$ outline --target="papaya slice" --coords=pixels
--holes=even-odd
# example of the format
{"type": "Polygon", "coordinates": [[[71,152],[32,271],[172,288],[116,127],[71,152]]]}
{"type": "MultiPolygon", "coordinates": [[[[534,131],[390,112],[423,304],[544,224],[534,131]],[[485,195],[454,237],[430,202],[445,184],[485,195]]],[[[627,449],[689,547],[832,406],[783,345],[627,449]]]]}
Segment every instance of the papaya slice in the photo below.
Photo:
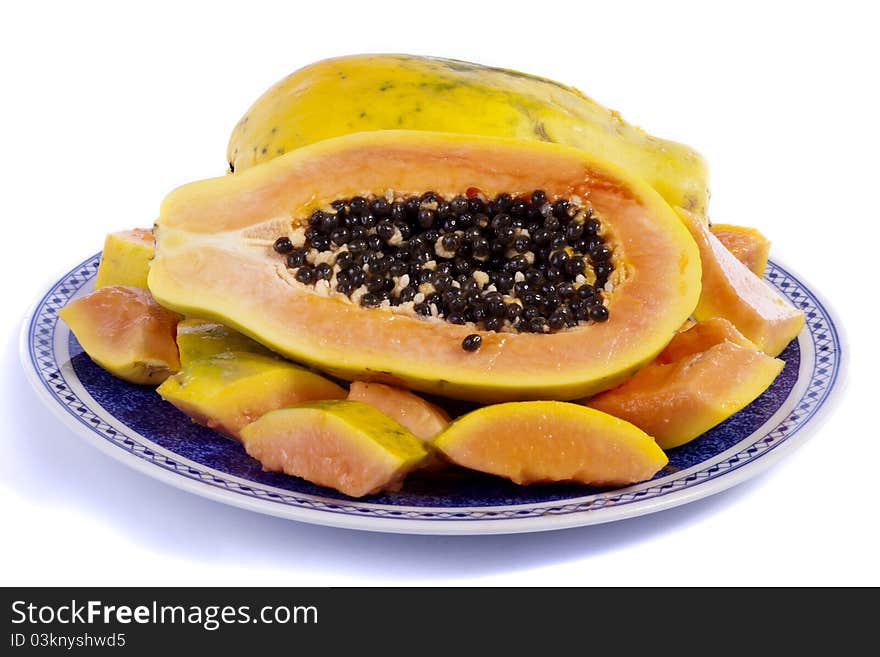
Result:
{"type": "Polygon", "coordinates": [[[727,320],[715,318],[700,322],[675,337],[657,359],[619,387],[604,392],[586,401],[588,406],[628,421],[653,436],[662,449],[670,449],[689,442],[744,408],[768,388],[782,370],[784,362],[760,352],[727,320]]]}
{"type": "Polygon", "coordinates": [[[188,362],[182,370],[162,383],[157,390],[161,397],[182,411],[195,421],[227,436],[238,439],[240,429],[269,411],[306,401],[344,398],[346,393],[341,387],[317,374],[279,358],[255,353],[230,351],[188,362]]]}
{"type": "Polygon", "coordinates": [[[193,318],[188,318],[179,322],[177,326],[177,342],[180,358],[181,366],[185,368],[189,363],[215,355],[233,352],[245,352],[273,356],[272,352],[253,340],[219,323],[193,318]]]}
{"type": "Polygon", "coordinates": [[[574,88],[561,83],[520,72],[455,60],[394,54],[366,54],[329,59],[306,66],[273,85],[248,110],[233,130],[228,147],[228,163],[236,173],[308,144],[354,132],[403,129],[501,137],[563,144],[589,151],[648,181],[672,206],[682,206],[704,217],[708,200],[708,169],[704,158],[690,147],[648,134],[574,88]]]}
{"type": "Polygon", "coordinates": [[[698,320],[720,317],[729,320],[739,331],[762,351],[771,356],[777,356],[799,334],[805,323],[804,313],[792,305],[732,254],[700,219],[681,209],[680,215],[699,246],[702,264],[702,288],[698,304],[692,315],[698,320]]]}
{"type": "Polygon", "coordinates": [[[133,286],[146,288],[149,265],[154,253],[154,240],[151,230],[138,228],[110,233],[106,237],[95,281],[95,289],[114,285],[133,286]]]}
{"type": "Polygon", "coordinates": [[[409,391],[384,384],[359,381],[351,382],[347,399],[364,402],[373,406],[399,423],[421,439],[427,441],[434,437],[448,425],[451,419],[447,411],[409,391]]]}
{"type": "Polygon", "coordinates": [[[433,444],[453,463],[472,469],[508,478],[516,483],[569,482],[606,486],[626,485],[649,479],[668,463],[668,458],[649,435],[630,423],[597,410],[566,402],[536,401],[532,402],[512,402],[486,406],[458,418],[434,440],[433,444]]]}
{"type": "Polygon", "coordinates": [[[644,182],[579,150],[550,144],[413,131],[380,131],[350,135],[313,144],[239,174],[194,183],[175,190],[164,200],[156,227],[157,249],[149,274],[149,288],[161,303],[184,314],[213,319],[240,331],[279,353],[344,379],[376,381],[454,398],[488,402],[516,399],[576,399],[616,385],[658,354],[694,309],[700,290],[700,258],[693,239],[667,204],[644,182]],[[358,268],[388,267],[376,294],[363,284],[352,291],[358,268]],[[456,221],[468,215],[468,229],[454,228],[438,219],[457,203],[463,208],[456,221]],[[405,216],[382,237],[376,218],[401,208],[405,216]],[[437,308],[453,297],[464,299],[468,315],[442,314],[437,308]],[[343,213],[350,241],[338,246],[327,223],[338,226],[343,213]],[[342,251],[348,251],[348,289],[342,294],[338,269],[342,251]],[[448,236],[469,242],[450,252],[443,240],[448,236]],[[416,298],[403,303],[404,279],[416,298]],[[500,300],[506,318],[489,315],[500,300]],[[546,296],[552,292],[558,312],[551,313],[546,296]],[[408,273],[395,276],[397,260],[408,273]],[[413,214],[403,206],[416,199],[413,214]],[[444,277],[443,293],[435,286],[444,277]]]}
{"type": "Polygon", "coordinates": [[[759,277],[763,277],[768,260],[771,243],[760,231],[755,228],[724,224],[712,224],[710,230],[733,256],[745,265],[759,277]]]}
{"type": "Polygon", "coordinates": [[[72,301],[58,311],[58,316],[66,322],[84,350],[96,363],[117,377],[133,383],[155,385],[162,382],[180,366],[175,337],[175,329],[180,317],[175,313],[160,306],[145,288],[129,286],[107,286],[72,301]]]}
{"type": "Polygon", "coordinates": [[[407,473],[418,467],[428,454],[421,440],[399,424],[370,405],[359,401],[342,400],[315,402],[272,411],[242,429],[241,438],[248,454],[259,461],[267,471],[278,471],[303,478],[314,483],[333,488],[352,497],[360,497],[386,490],[398,490],[407,473]]]}

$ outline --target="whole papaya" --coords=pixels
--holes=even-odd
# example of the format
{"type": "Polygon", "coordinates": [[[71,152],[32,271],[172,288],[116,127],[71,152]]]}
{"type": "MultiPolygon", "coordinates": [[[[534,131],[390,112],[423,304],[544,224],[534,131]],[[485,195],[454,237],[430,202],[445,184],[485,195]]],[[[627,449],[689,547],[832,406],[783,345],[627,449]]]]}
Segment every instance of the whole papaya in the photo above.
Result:
{"type": "Polygon", "coordinates": [[[700,154],[685,145],[657,138],[624,121],[621,116],[571,87],[546,79],[514,71],[454,60],[404,55],[371,54],[328,59],[302,68],[272,86],[251,107],[234,128],[227,152],[230,170],[238,172],[304,145],[349,133],[390,129],[423,130],[553,142],[580,148],[624,168],[652,185],[673,207],[679,206],[704,217],[709,196],[707,164],[700,154]]]}

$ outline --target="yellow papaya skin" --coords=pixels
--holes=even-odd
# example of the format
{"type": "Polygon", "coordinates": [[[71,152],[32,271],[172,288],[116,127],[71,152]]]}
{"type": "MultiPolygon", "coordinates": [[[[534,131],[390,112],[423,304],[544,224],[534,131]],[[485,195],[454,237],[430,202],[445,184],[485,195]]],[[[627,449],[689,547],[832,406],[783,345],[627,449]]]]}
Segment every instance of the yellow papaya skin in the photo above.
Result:
{"type": "Polygon", "coordinates": [[[327,59],[302,68],[272,86],[250,108],[236,126],[229,141],[227,155],[231,171],[241,171],[308,144],[349,133],[390,129],[423,130],[552,142],[580,148],[620,166],[652,185],[672,206],[678,206],[705,217],[709,194],[707,164],[701,155],[687,146],[652,136],[574,88],[546,79],[514,71],[455,60],[395,54],[370,54],[327,59]]]}

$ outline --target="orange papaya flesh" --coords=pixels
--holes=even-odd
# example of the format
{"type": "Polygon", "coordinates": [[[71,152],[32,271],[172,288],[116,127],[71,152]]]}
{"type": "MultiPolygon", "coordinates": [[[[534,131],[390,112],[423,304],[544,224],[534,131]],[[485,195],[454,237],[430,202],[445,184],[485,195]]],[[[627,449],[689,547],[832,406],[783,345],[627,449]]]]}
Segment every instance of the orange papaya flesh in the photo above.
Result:
{"type": "Polygon", "coordinates": [[[676,336],[658,358],[620,386],[604,392],[585,401],[588,406],[628,421],[653,436],[662,449],[671,449],[693,440],[748,405],[769,387],[783,368],[784,362],[760,352],[726,320],[716,318],[701,322],[676,336]]]}
{"type": "Polygon", "coordinates": [[[210,318],[235,328],[281,354],[344,379],[376,381],[449,397],[483,402],[540,398],[576,399],[617,384],[655,357],[694,308],[699,292],[700,263],[695,244],[667,204],[646,184],[582,151],[556,145],[422,132],[379,131],[340,137],[307,146],[236,175],[190,184],[171,193],[164,201],[156,229],[157,251],[150,270],[149,287],[163,304],[190,315],[210,318]],[[612,250],[613,273],[602,291],[609,321],[584,324],[551,334],[487,330],[408,314],[389,307],[363,308],[341,294],[326,294],[296,281],[272,246],[276,237],[301,230],[313,210],[328,208],[330,201],[362,195],[376,197],[418,194],[431,189],[447,199],[471,189],[479,189],[488,199],[500,193],[524,194],[542,188],[549,199],[584,198],[602,219],[602,231],[612,250]],[[463,350],[464,337],[476,333],[483,339],[478,351],[463,350]]]}
{"type": "Polygon", "coordinates": [[[58,311],[59,317],[66,322],[86,353],[99,365],[116,376],[133,383],[155,385],[160,383],[180,368],[179,357],[175,340],[176,326],[180,318],[177,314],[160,306],[145,288],[130,286],[107,286],[70,302],[58,311]]]}
{"type": "Polygon", "coordinates": [[[755,228],[724,224],[712,224],[710,230],[728,250],[735,257],[759,277],[763,277],[768,259],[771,243],[760,231],[755,228]]]}

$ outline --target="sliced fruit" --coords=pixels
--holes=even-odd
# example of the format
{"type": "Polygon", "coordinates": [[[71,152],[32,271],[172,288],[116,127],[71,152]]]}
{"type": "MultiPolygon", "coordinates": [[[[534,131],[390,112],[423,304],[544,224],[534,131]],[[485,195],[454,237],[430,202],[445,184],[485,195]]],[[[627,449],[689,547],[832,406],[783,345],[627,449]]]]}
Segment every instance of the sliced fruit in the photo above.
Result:
{"type": "Polygon", "coordinates": [[[197,422],[233,438],[238,438],[240,429],[269,411],[306,401],[345,398],[346,392],[340,386],[311,371],[275,357],[245,352],[226,352],[189,362],[179,373],[167,379],[157,390],[161,396],[197,422]]]}
{"type": "Polygon", "coordinates": [[[566,402],[514,402],[487,406],[460,417],[435,439],[433,444],[453,462],[465,467],[508,478],[519,484],[566,481],[597,485],[624,485],[650,479],[668,462],[667,457],[650,436],[630,423],[590,408],[566,402]]]}
{"type": "Polygon", "coordinates": [[[149,286],[161,303],[189,315],[214,319],[239,330],[277,352],[345,379],[377,381],[455,398],[489,401],[537,398],[579,398],[619,383],[660,352],[692,311],[699,294],[700,263],[695,243],[667,204],[645,183],[576,149],[549,144],[425,132],[377,131],[318,142],[239,174],[190,184],[171,193],[164,201],[156,230],[158,251],[150,269],[149,286]],[[514,284],[542,271],[562,282],[570,279],[575,298],[552,292],[568,310],[554,319],[542,297],[514,284]],[[446,205],[457,222],[467,213],[469,226],[458,239],[467,239],[468,257],[443,247],[441,235],[455,237],[459,229],[438,221],[446,205]],[[465,300],[465,314],[454,317],[453,304],[433,285],[444,276],[442,287],[465,300]],[[347,252],[346,289],[339,288],[342,253],[347,252]],[[505,303],[503,317],[488,314],[497,301],[505,303]],[[380,286],[371,292],[364,267],[380,286]],[[349,236],[332,236],[342,221],[349,236]],[[530,304],[538,314],[527,318],[522,307],[530,304]],[[384,238],[377,223],[389,216],[384,238]],[[517,236],[523,239],[524,253],[515,252],[517,236]],[[521,313],[511,321],[511,305],[520,306],[521,313]],[[573,223],[580,237],[565,233],[573,223]]]}
{"type": "Polygon", "coordinates": [[[138,384],[159,384],[180,367],[175,337],[175,327],[180,318],[177,314],[160,306],[145,288],[126,286],[109,286],[73,300],[58,311],[58,316],[66,322],[84,350],[96,363],[119,378],[138,384]]]}
{"type": "Polygon", "coordinates": [[[147,229],[134,229],[110,233],[106,237],[95,281],[95,289],[114,285],[133,286],[146,288],[150,261],[154,253],[154,242],[152,231],[147,229]]]}
{"type": "Polygon", "coordinates": [[[792,305],[771,287],[731,254],[711,231],[695,216],[681,209],[681,216],[699,246],[702,264],[702,290],[698,304],[692,315],[698,320],[720,317],[731,321],[742,334],[770,356],[777,356],[798,335],[805,323],[804,313],[792,305]]]}
{"type": "Polygon", "coordinates": [[[714,345],[727,341],[756,351],[756,346],[741,334],[731,322],[721,318],[711,318],[700,322],[686,323],[661,353],[654,362],[667,363],[678,361],[685,357],[701,352],[714,345]]]}
{"type": "Polygon", "coordinates": [[[258,343],[243,335],[219,323],[198,319],[189,318],[177,323],[177,343],[182,367],[186,367],[191,362],[215,355],[231,352],[245,352],[272,356],[272,352],[258,343]]]}
{"type": "Polygon", "coordinates": [[[719,240],[733,255],[759,277],[763,276],[768,259],[771,243],[761,232],[754,228],[723,224],[712,224],[711,231],[719,240]]]}
{"type": "Polygon", "coordinates": [[[748,405],[767,389],[783,368],[784,362],[759,352],[725,319],[712,319],[700,323],[675,337],[656,361],[648,365],[619,387],[602,393],[586,401],[588,406],[628,421],[650,434],[664,450],[688,443],[748,405]]]}
{"type": "Polygon", "coordinates": [[[373,406],[405,427],[422,440],[429,440],[445,428],[451,420],[449,413],[409,391],[399,388],[378,383],[355,381],[350,384],[348,399],[364,402],[373,406]]]}
{"type": "Polygon", "coordinates": [[[258,99],[234,128],[227,151],[231,170],[239,172],[284,153],[318,141],[356,132],[395,129],[420,130],[501,137],[564,144],[586,150],[646,180],[670,203],[704,215],[708,198],[708,171],[704,159],[690,147],[651,136],[572,87],[519,72],[448,59],[404,55],[370,54],[328,59],[300,69],[274,85],[258,99]]]}
{"type": "Polygon", "coordinates": [[[399,424],[369,404],[357,401],[345,400],[314,402],[270,412],[241,430],[242,441],[248,454],[259,461],[267,471],[280,471],[337,490],[354,498],[387,490],[397,490],[407,473],[419,466],[428,454],[421,440],[399,424]]]}

